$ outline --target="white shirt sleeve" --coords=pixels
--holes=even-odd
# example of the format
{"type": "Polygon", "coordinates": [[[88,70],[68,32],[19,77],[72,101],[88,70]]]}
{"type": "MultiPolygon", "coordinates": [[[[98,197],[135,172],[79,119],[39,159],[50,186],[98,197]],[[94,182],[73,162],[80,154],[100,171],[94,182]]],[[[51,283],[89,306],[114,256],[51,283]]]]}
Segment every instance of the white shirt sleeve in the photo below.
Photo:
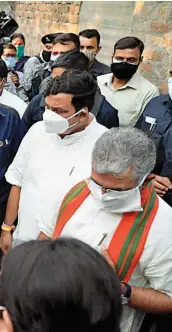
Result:
{"type": "Polygon", "coordinates": [[[28,132],[23,139],[21,143],[18,151],[12,163],[9,167],[5,175],[6,181],[12,185],[19,186],[17,187],[22,187],[22,185],[24,173],[27,163],[29,152],[29,151],[32,147],[33,141],[34,143],[33,136],[33,126],[28,132]]]}
{"type": "MultiPolygon", "coordinates": [[[[162,229],[161,236],[158,236],[157,239],[156,244],[156,248],[152,243],[152,249],[150,243],[150,248],[147,249],[150,250],[151,254],[149,257],[149,262],[143,271],[144,274],[149,281],[151,287],[159,292],[167,294],[168,296],[172,298],[172,220],[169,220],[169,226],[168,231],[166,226],[165,224],[165,229],[163,233],[163,227],[162,229]],[[170,224],[171,221],[171,226],[170,224]]],[[[166,216],[167,219],[170,216],[166,216]]],[[[161,220],[161,221],[163,225],[163,220],[161,220]]],[[[155,236],[156,238],[156,234],[154,234],[155,236]]]]}

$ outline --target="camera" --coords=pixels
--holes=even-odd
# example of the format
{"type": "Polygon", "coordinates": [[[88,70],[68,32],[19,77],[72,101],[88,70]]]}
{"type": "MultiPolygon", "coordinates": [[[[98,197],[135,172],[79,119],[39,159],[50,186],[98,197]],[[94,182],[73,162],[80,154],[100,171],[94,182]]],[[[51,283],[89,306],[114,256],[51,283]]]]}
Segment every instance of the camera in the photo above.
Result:
{"type": "Polygon", "coordinates": [[[18,29],[19,26],[18,25],[14,18],[13,18],[11,14],[12,10],[12,8],[13,7],[9,6],[2,11],[0,11],[0,43],[8,43],[10,40],[10,38],[14,32],[18,29]]]}

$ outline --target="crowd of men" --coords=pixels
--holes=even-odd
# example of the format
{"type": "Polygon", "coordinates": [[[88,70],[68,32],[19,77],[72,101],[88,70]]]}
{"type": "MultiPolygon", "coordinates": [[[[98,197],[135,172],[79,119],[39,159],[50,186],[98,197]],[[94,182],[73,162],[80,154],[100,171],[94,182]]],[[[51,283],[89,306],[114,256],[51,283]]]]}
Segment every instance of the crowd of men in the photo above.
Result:
{"type": "MultiPolygon", "coordinates": [[[[7,257],[2,272],[5,291],[0,304],[4,313],[0,328],[18,332],[31,329],[30,325],[37,315],[41,317],[36,331],[44,329],[49,330],[49,318],[55,308],[60,312],[62,326],[80,331],[83,326],[87,326],[87,331],[146,332],[154,331],[161,332],[165,324],[166,332],[171,331],[172,295],[172,156],[172,77],[168,79],[169,94],[160,96],[158,88],[139,74],[139,67],[143,60],[144,43],[136,37],[124,37],[115,43],[109,66],[96,60],[98,53],[103,51],[99,32],[94,29],[87,29],[76,34],[59,32],[41,37],[42,49],[37,56],[25,56],[25,37],[20,33],[15,33],[11,38],[11,43],[2,45],[0,51],[0,213],[1,232],[0,243],[2,252],[7,257]],[[51,304],[49,310],[42,316],[44,297],[40,297],[39,303],[33,296],[34,286],[31,293],[26,287],[22,305],[21,289],[14,291],[14,279],[20,280],[20,286],[25,284],[26,270],[33,285],[32,271],[41,278],[42,274],[46,275],[51,284],[56,283],[54,273],[46,262],[48,251],[51,264],[57,268],[57,277],[61,278],[63,295],[61,294],[58,281],[56,286],[61,298],[68,297],[72,312],[65,313],[63,300],[56,308],[51,304]],[[24,313],[29,311],[27,295],[32,293],[31,304],[32,309],[40,303],[40,309],[31,310],[31,316],[23,320],[24,313]],[[70,281],[77,299],[70,298],[66,288],[70,281]],[[91,285],[88,291],[87,298],[79,299],[80,290],[84,293],[88,286],[87,281],[91,285]],[[75,305],[81,307],[73,320],[75,324],[70,321],[75,305]],[[104,283],[102,270],[100,277],[94,271],[102,266],[104,273],[104,283]],[[17,313],[13,307],[17,304],[25,309],[17,313]],[[47,265],[46,271],[41,268],[41,263],[47,265]],[[9,297],[8,287],[15,298],[9,297]],[[100,303],[100,311],[93,308],[100,303]],[[112,270],[115,277],[111,285],[112,270]],[[116,298],[111,299],[110,289],[116,298]],[[55,263],[54,254],[60,259],[55,263]],[[108,263],[103,266],[104,262],[102,255],[108,263]],[[20,261],[14,261],[17,254],[20,261]],[[59,268],[64,263],[64,271],[59,268]],[[63,284],[65,270],[67,276],[63,284]],[[82,278],[82,285],[77,281],[82,278]],[[38,264],[36,271],[34,266],[38,264]],[[69,255],[71,249],[73,254],[69,255]]],[[[47,293],[52,294],[54,303],[59,301],[55,288],[49,289],[46,281],[47,293]]],[[[35,291],[38,296],[41,291],[39,287],[35,291]]],[[[47,305],[52,300],[47,298],[47,305]]]]}

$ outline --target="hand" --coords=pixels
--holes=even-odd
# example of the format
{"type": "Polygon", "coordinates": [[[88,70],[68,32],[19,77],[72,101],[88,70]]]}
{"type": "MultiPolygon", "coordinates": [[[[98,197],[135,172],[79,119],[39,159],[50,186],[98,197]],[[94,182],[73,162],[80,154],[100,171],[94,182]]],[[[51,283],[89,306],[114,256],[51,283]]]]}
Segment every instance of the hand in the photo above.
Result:
{"type": "Polygon", "coordinates": [[[3,254],[7,254],[8,250],[11,248],[12,242],[12,237],[11,232],[3,231],[2,230],[0,241],[0,245],[1,249],[3,252],[3,254]]]}
{"type": "Polygon", "coordinates": [[[101,249],[101,253],[102,255],[105,259],[115,272],[116,272],[116,270],[115,265],[110,256],[108,250],[104,245],[101,249]]]}
{"type": "Polygon", "coordinates": [[[17,74],[9,74],[9,76],[15,86],[18,87],[20,85],[19,80],[19,78],[17,74]]]}
{"type": "Polygon", "coordinates": [[[156,175],[155,179],[152,181],[156,192],[158,194],[161,196],[164,196],[169,189],[172,189],[172,184],[170,180],[166,177],[164,177],[156,175]]]}

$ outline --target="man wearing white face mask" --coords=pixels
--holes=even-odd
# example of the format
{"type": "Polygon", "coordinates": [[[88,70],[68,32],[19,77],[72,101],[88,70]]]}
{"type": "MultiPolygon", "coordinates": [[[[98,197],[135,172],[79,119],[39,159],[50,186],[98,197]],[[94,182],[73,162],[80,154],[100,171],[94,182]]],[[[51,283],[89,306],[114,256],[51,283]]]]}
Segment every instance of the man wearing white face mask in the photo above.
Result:
{"type": "Polygon", "coordinates": [[[12,186],[5,218],[4,223],[6,230],[1,232],[1,248],[5,254],[10,247],[12,240],[10,231],[18,213],[18,225],[13,235],[14,245],[18,244],[21,242],[37,238],[40,232],[39,223],[40,221],[49,223],[48,227],[53,230],[56,220],[57,212],[64,195],[76,182],[81,180],[89,175],[91,168],[91,153],[95,142],[107,129],[96,122],[95,118],[90,112],[93,106],[95,93],[97,88],[96,84],[92,78],[87,72],[75,70],[63,73],[60,77],[53,79],[47,89],[45,99],[47,108],[44,114],[43,120],[33,125],[24,138],[14,161],[10,166],[6,174],[6,179],[12,186]]]}
{"type": "Polygon", "coordinates": [[[106,98],[109,103],[118,110],[119,114],[119,120],[120,126],[125,127],[133,127],[136,123],[143,111],[147,103],[155,96],[159,95],[159,91],[155,86],[143,77],[137,73],[136,73],[143,59],[142,54],[144,49],[144,45],[142,41],[135,37],[124,37],[116,42],[114,48],[114,52],[112,56],[112,61],[111,68],[112,74],[103,75],[98,77],[98,84],[100,88],[101,92],[106,98]]]}
{"type": "MultiPolygon", "coordinates": [[[[53,238],[61,236],[74,237],[83,241],[102,253],[109,262],[115,265],[116,271],[121,281],[122,301],[124,306],[121,324],[121,332],[138,332],[144,317],[144,312],[151,312],[166,313],[172,311],[172,236],[172,210],[162,199],[157,196],[150,181],[149,174],[155,165],[156,155],[155,147],[151,139],[142,132],[136,129],[119,129],[113,128],[102,135],[95,144],[92,155],[92,169],[91,178],[83,181],[73,187],[65,197],[59,211],[54,231],[53,238]]],[[[41,239],[50,236],[48,228],[42,227],[41,239]]]]}

